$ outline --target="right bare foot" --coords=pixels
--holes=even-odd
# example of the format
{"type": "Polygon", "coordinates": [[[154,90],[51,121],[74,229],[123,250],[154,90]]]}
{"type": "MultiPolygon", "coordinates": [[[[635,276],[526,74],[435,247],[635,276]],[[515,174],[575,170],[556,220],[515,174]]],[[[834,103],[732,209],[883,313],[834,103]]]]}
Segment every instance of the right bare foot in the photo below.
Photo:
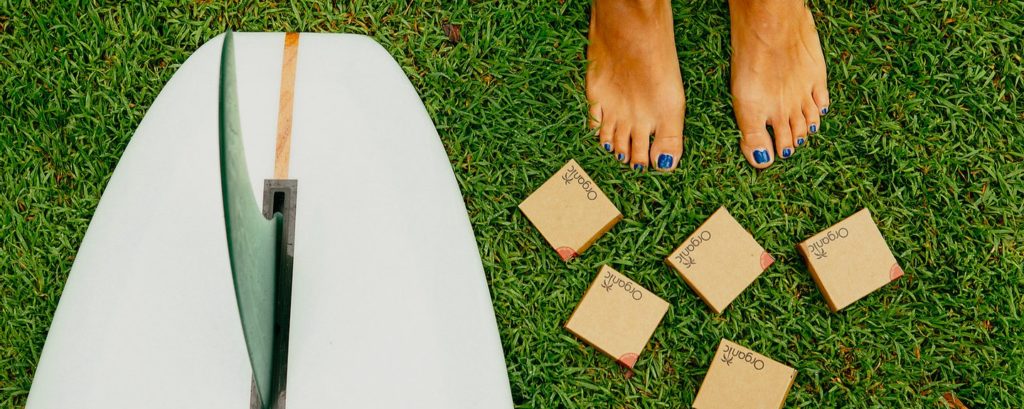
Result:
{"type": "Polygon", "coordinates": [[[685,109],[685,99],[675,42],[670,4],[669,0],[593,0],[591,14],[588,54],[589,65],[586,76],[586,90],[590,105],[591,127],[596,129],[602,149],[613,153],[620,162],[629,163],[634,169],[641,170],[653,163],[658,170],[670,170],[676,167],[681,157],[683,142],[683,120],[685,109]]]}
{"type": "Polygon", "coordinates": [[[807,146],[810,136],[818,131],[821,124],[820,117],[828,112],[829,102],[825,61],[811,13],[802,0],[730,0],[732,59],[731,85],[735,115],[742,135],[741,149],[750,164],[760,170],[773,164],[776,157],[789,158],[800,148],[807,146]],[[773,135],[766,130],[770,125],[773,135]]]}

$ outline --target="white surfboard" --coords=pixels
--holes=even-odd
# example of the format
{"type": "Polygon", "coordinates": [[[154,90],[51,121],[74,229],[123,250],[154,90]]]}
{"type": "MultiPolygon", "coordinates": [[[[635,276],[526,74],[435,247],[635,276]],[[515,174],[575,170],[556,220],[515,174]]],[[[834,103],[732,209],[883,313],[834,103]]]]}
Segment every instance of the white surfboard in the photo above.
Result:
{"type": "MultiPolygon", "coordinates": [[[[287,402],[288,409],[339,407],[378,408],[501,408],[513,405],[487,284],[461,195],[435,128],[411,84],[387,52],[368,37],[336,34],[302,34],[298,45],[288,178],[298,180],[293,281],[288,361],[287,402]]],[[[226,243],[218,160],[218,79],[222,36],[207,42],[181,66],[151,106],[114,171],[79,250],[53,320],[28,399],[28,408],[249,408],[253,379],[234,293],[226,243]]],[[[283,33],[235,33],[239,105],[246,156],[253,192],[262,192],[264,179],[273,179],[284,40],[283,33]]]]}

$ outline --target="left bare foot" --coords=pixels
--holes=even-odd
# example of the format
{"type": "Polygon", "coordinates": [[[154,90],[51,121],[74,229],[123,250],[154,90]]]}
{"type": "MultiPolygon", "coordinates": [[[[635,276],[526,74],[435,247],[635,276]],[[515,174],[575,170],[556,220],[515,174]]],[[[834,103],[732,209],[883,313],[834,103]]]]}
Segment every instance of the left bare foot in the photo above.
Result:
{"type": "Polygon", "coordinates": [[[802,0],[730,0],[732,59],[731,83],[735,115],[742,135],[741,149],[749,163],[756,168],[763,169],[774,163],[775,156],[787,158],[793,155],[797,148],[807,146],[808,136],[820,130],[820,116],[828,112],[829,101],[824,57],[811,13],[802,0]],[[774,134],[774,142],[767,129],[770,125],[774,134]]]}

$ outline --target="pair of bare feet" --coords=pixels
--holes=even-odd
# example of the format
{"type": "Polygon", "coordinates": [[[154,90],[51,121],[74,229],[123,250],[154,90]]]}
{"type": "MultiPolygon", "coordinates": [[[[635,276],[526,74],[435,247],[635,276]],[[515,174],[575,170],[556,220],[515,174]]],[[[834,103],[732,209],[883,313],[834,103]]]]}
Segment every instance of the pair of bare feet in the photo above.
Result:
{"type": "MultiPolygon", "coordinates": [[[[678,165],[683,149],[683,121],[685,110],[685,97],[675,42],[670,0],[593,0],[590,25],[586,92],[590,103],[591,126],[596,130],[601,147],[634,169],[672,170],[678,165]]],[[[808,146],[809,137],[820,129],[820,117],[828,112],[829,101],[824,57],[811,13],[802,0],[730,0],[732,58],[731,88],[736,119],[741,135],[740,148],[749,163],[759,170],[771,166],[777,157],[790,158],[798,149],[808,146]]]]}

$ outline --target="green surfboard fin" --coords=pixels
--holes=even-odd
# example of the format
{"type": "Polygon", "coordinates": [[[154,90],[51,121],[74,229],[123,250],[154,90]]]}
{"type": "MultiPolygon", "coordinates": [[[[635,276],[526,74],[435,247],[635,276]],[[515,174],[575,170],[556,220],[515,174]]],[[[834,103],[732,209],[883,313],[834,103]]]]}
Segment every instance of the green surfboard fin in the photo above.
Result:
{"type": "Polygon", "coordinates": [[[263,407],[268,408],[271,402],[274,341],[275,278],[277,263],[277,248],[281,226],[280,212],[269,220],[264,217],[251,186],[242,139],[235,72],[233,35],[229,30],[224,37],[221,60],[219,88],[219,132],[221,183],[229,256],[237,303],[255,384],[263,407]]]}

